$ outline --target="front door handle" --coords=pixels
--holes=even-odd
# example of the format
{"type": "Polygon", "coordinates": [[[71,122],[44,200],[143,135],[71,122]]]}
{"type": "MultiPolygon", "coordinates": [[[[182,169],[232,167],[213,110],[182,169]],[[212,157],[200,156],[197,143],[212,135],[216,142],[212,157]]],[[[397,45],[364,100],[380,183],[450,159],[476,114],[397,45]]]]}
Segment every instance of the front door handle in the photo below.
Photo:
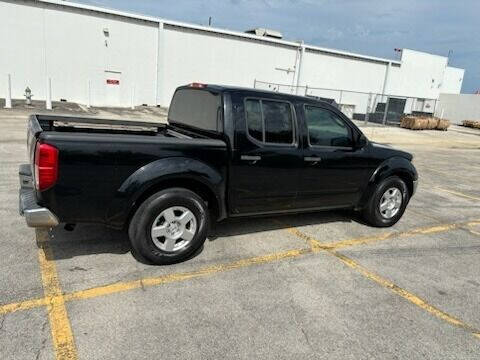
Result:
{"type": "Polygon", "coordinates": [[[317,164],[321,162],[321,158],[319,157],[304,157],[304,161],[307,162],[313,163],[311,164],[313,165],[317,164]]]}
{"type": "Polygon", "coordinates": [[[248,161],[252,163],[250,164],[255,164],[256,162],[261,160],[261,156],[242,155],[241,155],[241,160],[244,161],[248,161]]]}

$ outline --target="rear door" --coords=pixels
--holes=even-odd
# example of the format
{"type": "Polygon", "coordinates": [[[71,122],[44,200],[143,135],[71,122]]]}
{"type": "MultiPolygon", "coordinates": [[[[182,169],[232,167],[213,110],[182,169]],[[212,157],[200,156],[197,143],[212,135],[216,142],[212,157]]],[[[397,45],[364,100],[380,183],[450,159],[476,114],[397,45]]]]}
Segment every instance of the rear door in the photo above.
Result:
{"type": "Polygon", "coordinates": [[[354,140],[355,130],[343,116],[329,107],[318,104],[306,104],[302,107],[305,130],[303,164],[297,202],[298,208],[325,208],[354,206],[359,200],[362,188],[366,182],[368,159],[364,149],[355,148],[354,140]]]}
{"type": "Polygon", "coordinates": [[[229,184],[230,212],[234,215],[286,211],[294,209],[300,170],[303,165],[302,152],[298,135],[298,129],[293,105],[288,101],[264,98],[244,97],[240,94],[232,94],[233,110],[235,122],[235,145],[232,157],[229,184]]]}

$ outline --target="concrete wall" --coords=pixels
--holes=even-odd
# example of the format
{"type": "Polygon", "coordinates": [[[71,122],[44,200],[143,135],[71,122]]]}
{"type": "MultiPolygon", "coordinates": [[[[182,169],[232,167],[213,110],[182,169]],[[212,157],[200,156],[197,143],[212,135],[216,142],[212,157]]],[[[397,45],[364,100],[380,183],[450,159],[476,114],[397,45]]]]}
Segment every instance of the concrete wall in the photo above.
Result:
{"type": "Polygon", "coordinates": [[[307,49],[305,58],[302,64],[302,82],[312,87],[318,87],[338,89],[345,89],[362,92],[377,92],[381,94],[387,66],[388,65],[384,63],[361,61],[353,58],[334,56],[320,52],[307,49]]]}
{"type": "Polygon", "coordinates": [[[386,92],[391,94],[415,97],[437,99],[440,93],[447,64],[447,58],[444,57],[407,49],[402,49],[401,67],[392,67],[386,92]]]}
{"type": "Polygon", "coordinates": [[[445,73],[443,85],[442,84],[441,92],[445,94],[458,94],[460,93],[463,81],[465,70],[463,69],[451,67],[447,67],[445,73]]]}
{"type": "MultiPolygon", "coordinates": [[[[6,74],[12,74],[12,98],[22,98],[26,85],[32,89],[35,99],[45,99],[47,79],[52,78],[52,100],[64,99],[85,104],[90,101],[93,106],[126,106],[143,104],[168,106],[175,88],[191,82],[201,82],[253,87],[255,79],[285,85],[293,92],[292,85],[309,86],[308,94],[332,98],[341,103],[354,105],[357,112],[365,112],[368,95],[348,92],[383,93],[386,80],[385,94],[437,99],[440,92],[459,92],[463,78],[463,70],[447,67],[447,58],[405,49],[402,54],[401,61],[378,58],[280,40],[267,39],[241,33],[107,10],[90,6],[54,0],[0,0],[0,97],[6,97],[6,74]],[[312,87],[348,90],[344,92],[312,89],[312,87]],[[107,79],[118,83],[108,84],[107,79]]],[[[416,100],[410,100],[409,106],[418,110],[416,100]]],[[[425,106],[432,108],[429,102],[425,106]]]]}
{"type": "Polygon", "coordinates": [[[272,82],[290,84],[294,79],[294,70],[297,59],[298,48],[252,40],[248,40],[226,35],[212,34],[207,32],[165,25],[164,66],[163,77],[163,91],[162,103],[168,104],[176,87],[193,82],[220,84],[248,87],[253,87],[255,79],[268,79],[272,82]],[[293,69],[289,73],[280,69],[293,69]]]}
{"type": "Polygon", "coordinates": [[[92,105],[128,106],[131,102],[133,87],[135,87],[135,104],[147,103],[152,105],[156,103],[156,71],[157,48],[158,24],[132,19],[124,19],[106,14],[96,13],[39,3],[23,2],[2,2],[0,4],[0,67],[2,74],[0,92],[0,97],[5,97],[5,85],[6,74],[10,73],[12,77],[12,97],[21,98],[27,85],[31,88],[35,99],[46,99],[46,81],[50,76],[52,83],[52,99],[57,101],[62,98],[72,101],[86,104],[88,100],[88,81],[90,81],[92,105]],[[119,84],[107,84],[107,79],[118,80],[119,84]],[[108,29],[108,35],[103,32],[108,29]]]}
{"type": "MultiPolygon", "coordinates": [[[[302,65],[302,71],[301,84],[311,87],[318,87],[330,89],[345,89],[350,91],[363,92],[382,93],[388,64],[374,61],[363,61],[351,57],[335,56],[318,51],[312,50],[307,50],[302,65]]],[[[315,96],[329,98],[333,98],[338,103],[354,105],[354,112],[365,113],[369,96],[366,94],[351,93],[346,91],[338,92],[340,91],[317,89],[308,89],[307,94],[315,96]]]]}
{"type": "Polygon", "coordinates": [[[440,94],[439,100],[435,115],[447,119],[456,124],[461,124],[463,120],[475,120],[480,121],[480,95],[472,94],[440,94]]]}

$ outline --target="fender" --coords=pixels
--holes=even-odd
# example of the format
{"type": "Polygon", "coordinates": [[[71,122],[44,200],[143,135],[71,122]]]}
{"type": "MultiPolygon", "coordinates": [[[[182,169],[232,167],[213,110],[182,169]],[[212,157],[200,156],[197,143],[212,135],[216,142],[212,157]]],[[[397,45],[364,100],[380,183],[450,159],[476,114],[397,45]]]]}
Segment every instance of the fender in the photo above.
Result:
{"type": "Polygon", "coordinates": [[[410,180],[411,184],[407,182],[407,187],[413,192],[413,182],[418,180],[418,174],[412,162],[405,158],[397,156],[386,159],[375,170],[370,177],[362,197],[357,208],[362,208],[369,200],[378,183],[389,176],[396,175],[410,180]]]}
{"type": "Polygon", "coordinates": [[[183,157],[169,157],[152,162],[138,169],[125,180],[117,191],[114,200],[107,210],[106,223],[112,227],[119,228],[123,226],[136,202],[144,192],[161,183],[167,181],[193,180],[201,183],[209,189],[215,196],[221,219],[226,214],[225,197],[225,176],[216,169],[199,160],[183,157]]]}

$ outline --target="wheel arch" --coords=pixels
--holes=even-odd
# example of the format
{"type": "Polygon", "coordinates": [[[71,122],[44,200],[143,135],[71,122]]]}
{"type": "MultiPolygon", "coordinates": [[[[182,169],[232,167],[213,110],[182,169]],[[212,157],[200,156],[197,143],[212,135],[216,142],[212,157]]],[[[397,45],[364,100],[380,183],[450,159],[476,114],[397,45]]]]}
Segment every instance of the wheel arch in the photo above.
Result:
{"type": "Polygon", "coordinates": [[[386,160],[379,165],[370,177],[364,193],[359,203],[358,208],[363,208],[370,198],[378,184],[385,179],[392,176],[397,176],[404,181],[409,192],[410,198],[414,192],[414,181],[418,180],[418,175],[414,166],[409,160],[401,157],[394,157],[386,160]]]}
{"type": "Polygon", "coordinates": [[[153,184],[141,193],[132,205],[127,217],[125,224],[127,226],[137,210],[146,199],[158,192],[170,188],[183,188],[191,191],[198,195],[206,202],[213,219],[220,219],[222,210],[219,200],[213,190],[207,185],[197,179],[187,178],[175,177],[173,178],[163,179],[153,184]]]}
{"type": "Polygon", "coordinates": [[[194,192],[207,202],[213,218],[217,220],[223,219],[226,215],[225,192],[225,181],[226,175],[202,162],[191,158],[176,157],[158,160],[141,167],[125,180],[117,191],[115,199],[107,211],[106,223],[115,228],[122,228],[128,225],[135,212],[144,200],[157,192],[171,187],[187,189],[194,192]]]}

